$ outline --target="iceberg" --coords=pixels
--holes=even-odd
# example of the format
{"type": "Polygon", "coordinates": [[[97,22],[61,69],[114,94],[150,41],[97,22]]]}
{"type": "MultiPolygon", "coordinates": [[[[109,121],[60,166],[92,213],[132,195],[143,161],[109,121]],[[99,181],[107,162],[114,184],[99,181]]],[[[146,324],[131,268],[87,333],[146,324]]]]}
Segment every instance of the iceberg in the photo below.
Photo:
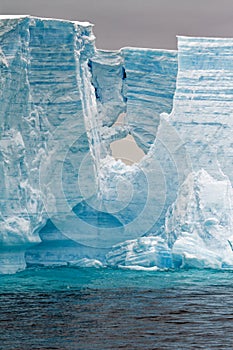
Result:
{"type": "Polygon", "coordinates": [[[232,212],[232,120],[233,39],[178,37],[178,51],[133,48],[129,47],[114,51],[100,50],[96,47],[91,23],[25,16],[0,16],[0,194],[0,273],[12,273],[33,266],[67,265],[100,267],[107,266],[136,269],[161,269],[190,267],[223,269],[233,267],[232,212]],[[142,152],[142,158],[135,163],[131,158],[127,164],[121,159],[115,159],[111,143],[121,140],[132,140],[142,152]]]}

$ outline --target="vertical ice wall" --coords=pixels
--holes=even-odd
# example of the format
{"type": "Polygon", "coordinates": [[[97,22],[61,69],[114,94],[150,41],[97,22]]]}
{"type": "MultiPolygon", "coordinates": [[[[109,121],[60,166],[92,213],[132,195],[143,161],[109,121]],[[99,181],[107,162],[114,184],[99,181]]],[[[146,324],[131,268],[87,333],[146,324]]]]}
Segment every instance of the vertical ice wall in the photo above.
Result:
{"type": "Polygon", "coordinates": [[[233,181],[233,165],[232,161],[233,151],[232,143],[233,109],[233,92],[232,88],[233,74],[233,39],[203,38],[196,38],[178,37],[179,69],[177,80],[177,86],[174,101],[174,108],[170,118],[180,136],[191,159],[192,166],[194,170],[205,169],[212,175],[221,179],[222,172],[230,178],[231,182],[233,181]]]}
{"type": "Polygon", "coordinates": [[[38,188],[38,164],[33,163],[33,160],[37,161],[37,157],[41,147],[40,143],[43,136],[37,131],[38,125],[31,114],[31,101],[28,72],[29,60],[29,43],[30,39],[29,26],[30,19],[26,17],[20,18],[11,18],[1,21],[1,34],[0,38],[1,56],[1,71],[0,122],[1,138],[0,143],[1,165],[1,226],[0,243],[5,244],[23,243],[30,241],[34,242],[40,240],[34,232],[38,225],[42,224],[43,216],[42,199],[41,194],[38,188]]]}
{"type": "MultiPolygon", "coordinates": [[[[233,214],[232,179],[232,144],[232,132],[233,94],[232,86],[233,80],[233,39],[205,38],[194,38],[178,37],[178,65],[179,65],[176,91],[174,99],[174,109],[168,118],[171,125],[180,138],[180,147],[189,160],[188,174],[184,182],[179,188],[176,200],[167,213],[165,230],[174,255],[174,263],[180,266],[224,268],[222,267],[232,268],[233,257],[232,248],[232,220],[233,214]]],[[[183,172],[181,166],[180,168],[181,175],[183,172]]]]}
{"type": "MultiPolygon", "coordinates": [[[[80,94],[80,60],[87,61],[94,51],[92,29],[90,23],[84,23],[34,18],[27,16],[2,17],[0,23],[1,75],[0,118],[1,139],[0,143],[1,165],[1,222],[0,241],[5,250],[9,245],[18,246],[26,244],[40,241],[39,230],[45,223],[48,217],[65,212],[73,207],[82,197],[77,185],[78,169],[83,158],[83,153],[89,152],[89,147],[85,123],[83,116],[83,107],[80,94]]],[[[8,263],[4,259],[7,254],[3,255],[2,267],[8,263]]],[[[88,173],[93,165],[89,164],[88,173]]],[[[14,256],[11,260],[18,260],[14,256]]],[[[26,262],[21,259],[22,265],[26,262]]]]}

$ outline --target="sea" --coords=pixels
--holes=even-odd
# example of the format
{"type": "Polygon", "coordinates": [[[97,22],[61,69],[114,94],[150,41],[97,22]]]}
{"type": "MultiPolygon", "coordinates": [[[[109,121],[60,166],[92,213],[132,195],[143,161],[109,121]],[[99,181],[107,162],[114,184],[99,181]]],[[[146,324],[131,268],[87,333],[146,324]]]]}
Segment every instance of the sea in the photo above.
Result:
{"type": "Polygon", "coordinates": [[[233,349],[233,271],[200,270],[138,271],[104,268],[92,268],[54,267],[52,268],[30,268],[13,275],[0,275],[0,349],[5,350],[57,349],[61,350],[148,349],[233,349]]]}

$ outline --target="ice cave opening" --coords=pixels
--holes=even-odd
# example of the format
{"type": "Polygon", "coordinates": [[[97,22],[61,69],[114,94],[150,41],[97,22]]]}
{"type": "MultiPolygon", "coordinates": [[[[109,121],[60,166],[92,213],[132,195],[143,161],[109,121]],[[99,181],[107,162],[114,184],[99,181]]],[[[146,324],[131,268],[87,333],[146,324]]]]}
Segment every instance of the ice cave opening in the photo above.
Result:
{"type": "MultiPolygon", "coordinates": [[[[112,155],[116,160],[120,160],[127,165],[132,165],[141,161],[141,160],[145,155],[144,151],[139,147],[134,138],[132,134],[129,132],[126,136],[120,139],[111,142],[110,147],[112,155]]],[[[117,119],[113,126],[117,129],[117,127],[126,128],[125,120],[126,114],[127,113],[121,113],[117,119]]]]}
{"type": "Polygon", "coordinates": [[[142,149],[138,146],[135,140],[132,135],[128,134],[125,138],[115,141],[112,142],[110,146],[112,152],[112,156],[117,160],[121,160],[127,165],[131,165],[135,163],[137,163],[143,158],[145,154],[142,149]]]}

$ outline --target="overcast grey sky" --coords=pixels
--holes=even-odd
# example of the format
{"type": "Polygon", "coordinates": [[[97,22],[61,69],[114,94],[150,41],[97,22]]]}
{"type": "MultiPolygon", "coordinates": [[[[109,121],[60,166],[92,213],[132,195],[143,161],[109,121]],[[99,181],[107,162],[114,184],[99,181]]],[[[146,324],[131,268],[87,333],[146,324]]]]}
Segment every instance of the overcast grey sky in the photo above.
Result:
{"type": "Polygon", "coordinates": [[[176,35],[213,36],[224,36],[233,37],[233,0],[126,0],[0,0],[0,14],[28,14],[47,17],[53,17],[85,21],[89,21],[95,24],[94,32],[97,38],[97,47],[104,49],[118,49],[124,46],[131,46],[174,49],[176,46],[176,35]]]}

